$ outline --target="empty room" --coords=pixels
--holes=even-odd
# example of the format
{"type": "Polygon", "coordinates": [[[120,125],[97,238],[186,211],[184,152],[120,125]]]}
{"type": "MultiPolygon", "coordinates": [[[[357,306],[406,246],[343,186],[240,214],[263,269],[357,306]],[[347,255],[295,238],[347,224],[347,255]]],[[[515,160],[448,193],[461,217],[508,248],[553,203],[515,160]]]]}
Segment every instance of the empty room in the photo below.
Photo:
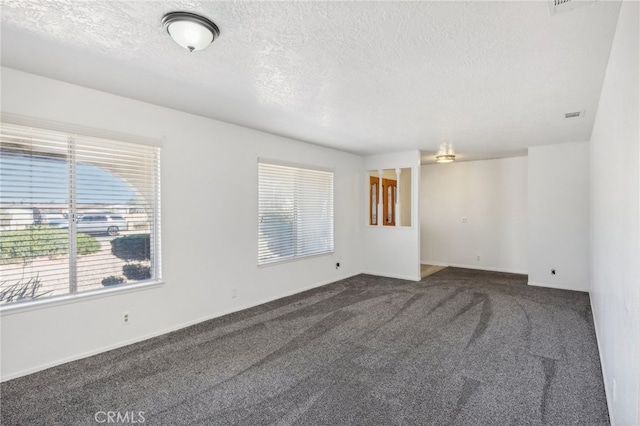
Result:
{"type": "Polygon", "coordinates": [[[161,1],[1,0],[0,135],[0,424],[5,425],[83,425],[106,424],[204,425],[640,425],[640,2],[632,0],[445,1],[161,1]]]}

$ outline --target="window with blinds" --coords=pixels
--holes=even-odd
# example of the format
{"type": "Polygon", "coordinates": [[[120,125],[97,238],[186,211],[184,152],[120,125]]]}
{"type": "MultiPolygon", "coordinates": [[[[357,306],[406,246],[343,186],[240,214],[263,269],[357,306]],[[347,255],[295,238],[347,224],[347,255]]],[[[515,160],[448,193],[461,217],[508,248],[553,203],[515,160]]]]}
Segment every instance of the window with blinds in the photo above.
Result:
{"type": "Polygon", "coordinates": [[[259,185],[259,209],[258,213],[259,223],[258,264],[262,265],[333,252],[334,248],[333,174],[331,171],[320,170],[282,165],[259,161],[258,165],[259,185]]]}
{"type": "Polygon", "coordinates": [[[159,147],[104,139],[2,123],[0,135],[0,306],[136,283],[160,280],[160,206],[159,147]]]}

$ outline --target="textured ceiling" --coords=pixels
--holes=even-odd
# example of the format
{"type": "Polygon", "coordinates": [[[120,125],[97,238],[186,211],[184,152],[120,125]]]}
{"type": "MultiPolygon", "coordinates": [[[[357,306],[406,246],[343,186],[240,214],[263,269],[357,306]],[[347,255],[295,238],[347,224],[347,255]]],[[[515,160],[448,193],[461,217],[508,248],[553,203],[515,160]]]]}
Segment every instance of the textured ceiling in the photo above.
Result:
{"type": "Polygon", "coordinates": [[[545,1],[515,2],[237,2],[187,1],[54,1],[2,0],[2,64],[9,67],[305,141],[362,154],[368,154],[417,149],[433,155],[443,143],[451,143],[460,159],[491,158],[525,153],[526,147],[589,139],[620,6],[619,2],[598,1],[567,13],[550,16],[545,1]],[[162,28],[161,17],[169,11],[191,11],[208,17],[218,25],[222,35],[206,50],[190,53],[175,44],[162,28]],[[566,121],[563,113],[585,110],[585,117],[566,121]]]}

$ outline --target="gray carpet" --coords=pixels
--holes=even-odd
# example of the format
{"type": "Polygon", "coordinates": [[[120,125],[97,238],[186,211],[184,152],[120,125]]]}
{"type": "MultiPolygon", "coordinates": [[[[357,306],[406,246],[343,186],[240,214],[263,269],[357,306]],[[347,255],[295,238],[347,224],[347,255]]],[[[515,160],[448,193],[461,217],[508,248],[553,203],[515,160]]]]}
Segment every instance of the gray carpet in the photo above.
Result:
{"type": "MultiPolygon", "coordinates": [[[[588,294],[526,286],[526,276],[448,268],[417,282],[362,275],[93,357],[70,363],[2,384],[2,425],[96,424],[95,413],[113,411],[150,425],[483,425],[609,425],[608,416],[588,294]]],[[[106,420],[104,413],[97,420],[106,420]]]]}

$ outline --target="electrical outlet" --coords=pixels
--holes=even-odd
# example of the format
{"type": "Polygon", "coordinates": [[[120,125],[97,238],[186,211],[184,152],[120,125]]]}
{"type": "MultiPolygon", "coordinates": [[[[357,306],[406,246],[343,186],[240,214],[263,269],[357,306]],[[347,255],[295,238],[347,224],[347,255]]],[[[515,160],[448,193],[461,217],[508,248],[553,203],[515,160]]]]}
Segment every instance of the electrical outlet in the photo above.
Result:
{"type": "Polygon", "coordinates": [[[126,311],[122,313],[122,324],[124,325],[128,325],[130,322],[130,315],[128,311],[126,311]]]}
{"type": "Polygon", "coordinates": [[[462,217],[461,222],[464,223],[468,223],[468,217],[462,217]]]}

